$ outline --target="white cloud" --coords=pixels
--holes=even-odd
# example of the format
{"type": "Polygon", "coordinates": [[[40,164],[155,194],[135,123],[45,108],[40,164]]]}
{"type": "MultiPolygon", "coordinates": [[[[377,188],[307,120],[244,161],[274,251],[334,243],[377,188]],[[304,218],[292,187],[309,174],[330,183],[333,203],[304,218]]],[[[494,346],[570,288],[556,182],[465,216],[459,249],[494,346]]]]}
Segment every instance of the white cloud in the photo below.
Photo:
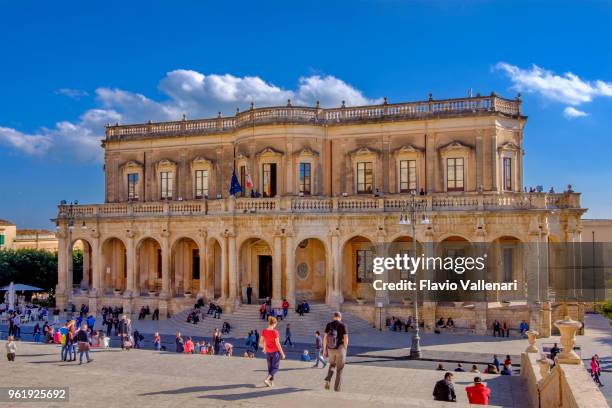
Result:
{"type": "Polygon", "coordinates": [[[585,112],[577,109],[573,107],[566,107],[563,112],[564,116],[568,119],[573,119],[588,116],[588,113],[585,112]]]}
{"type": "Polygon", "coordinates": [[[596,97],[608,97],[612,96],[612,83],[608,83],[601,80],[590,81],[581,79],[580,77],[570,72],[560,75],[533,64],[530,69],[522,69],[516,66],[504,62],[500,62],[496,64],[495,68],[505,72],[510,78],[513,83],[513,88],[519,91],[539,94],[546,99],[572,106],[578,106],[582,104],[590,102],[596,97]]]}
{"type": "Polygon", "coordinates": [[[78,100],[81,98],[90,95],[86,91],[78,89],[68,88],[60,88],[54,93],[63,95],[73,99],[78,100]]]}
{"type": "Polygon", "coordinates": [[[51,138],[46,135],[40,134],[25,134],[14,129],[5,127],[0,127],[0,142],[3,144],[31,155],[40,155],[46,153],[51,147],[53,143],[51,138]]]}
{"type": "MultiPolygon", "coordinates": [[[[248,108],[253,101],[256,106],[272,106],[285,105],[290,98],[294,105],[314,105],[318,99],[323,107],[340,106],[342,99],[349,106],[381,103],[381,99],[368,99],[361,91],[333,76],[313,76],[300,78],[296,90],[281,88],[256,76],[237,77],[229,74],[220,75],[214,74],[207,75],[191,70],[173,70],[160,80],[158,88],[166,98],[156,101],[142,94],[121,89],[101,87],[95,91],[98,107],[84,112],[77,121],[60,121],[51,129],[44,128],[34,134],[25,134],[15,129],[0,127],[0,142],[26,154],[32,155],[53,154],[60,156],[69,155],[83,161],[102,160],[103,153],[99,143],[104,137],[104,124],[109,123],[140,123],[148,121],[179,120],[184,112],[190,118],[214,116],[220,111],[227,115],[233,115],[237,107],[243,110],[248,108]]],[[[87,92],[66,88],[62,88],[56,92],[74,98],[86,97],[87,92]]]]}

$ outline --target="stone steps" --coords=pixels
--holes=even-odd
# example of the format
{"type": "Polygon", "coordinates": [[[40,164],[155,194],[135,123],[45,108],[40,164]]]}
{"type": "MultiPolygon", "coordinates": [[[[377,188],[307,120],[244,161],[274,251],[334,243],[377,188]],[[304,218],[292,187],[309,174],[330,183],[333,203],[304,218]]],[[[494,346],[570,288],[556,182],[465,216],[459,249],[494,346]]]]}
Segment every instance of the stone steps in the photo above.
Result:
{"type": "MultiPolygon", "coordinates": [[[[163,323],[165,332],[179,331],[185,336],[199,336],[210,337],[216,327],[220,329],[225,320],[233,327],[229,337],[246,337],[249,331],[255,329],[260,331],[266,327],[266,322],[260,319],[258,305],[240,305],[231,313],[222,314],[220,319],[215,319],[210,315],[205,315],[205,318],[196,325],[185,322],[190,310],[185,310],[173,316],[163,323]]],[[[283,339],[285,330],[287,324],[291,324],[292,338],[297,341],[311,341],[316,330],[323,331],[326,324],[332,320],[333,311],[327,304],[311,304],[310,312],[301,317],[291,309],[286,319],[279,322],[278,329],[283,339]]],[[[349,333],[358,333],[365,334],[375,332],[368,322],[349,313],[343,313],[343,320],[349,328],[349,333]]],[[[135,325],[139,330],[148,332],[153,330],[157,323],[146,320],[144,321],[135,321],[135,325]]]]}

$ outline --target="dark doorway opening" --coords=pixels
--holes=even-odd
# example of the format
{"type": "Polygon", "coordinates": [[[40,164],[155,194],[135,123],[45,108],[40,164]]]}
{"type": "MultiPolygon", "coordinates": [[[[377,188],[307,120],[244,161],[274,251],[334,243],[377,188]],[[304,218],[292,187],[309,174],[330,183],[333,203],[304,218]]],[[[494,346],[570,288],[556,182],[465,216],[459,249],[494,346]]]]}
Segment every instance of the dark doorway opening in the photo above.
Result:
{"type": "Polygon", "coordinates": [[[277,178],[276,163],[263,163],[263,197],[275,197],[277,193],[277,178]]]}
{"type": "Polygon", "coordinates": [[[272,257],[268,255],[259,255],[259,298],[264,298],[272,296],[272,257]]]}

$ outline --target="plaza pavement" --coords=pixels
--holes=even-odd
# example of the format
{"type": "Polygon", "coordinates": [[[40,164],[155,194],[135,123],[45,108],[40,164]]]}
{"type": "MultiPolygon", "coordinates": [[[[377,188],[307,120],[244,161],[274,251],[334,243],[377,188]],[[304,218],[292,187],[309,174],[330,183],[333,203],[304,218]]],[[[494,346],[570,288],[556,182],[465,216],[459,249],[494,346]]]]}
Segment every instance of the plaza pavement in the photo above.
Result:
{"type": "MultiPolygon", "coordinates": [[[[69,403],[8,403],[1,406],[31,407],[118,407],[137,406],[160,407],[244,406],[249,408],[268,407],[300,408],[327,405],[339,407],[469,407],[464,389],[471,381],[474,374],[456,373],[455,383],[458,399],[456,404],[433,402],[431,395],[434,383],[441,378],[442,372],[407,368],[395,368],[350,364],[345,367],[343,392],[337,393],[323,389],[323,379],[326,370],[310,368],[312,364],[289,360],[281,362],[281,371],[277,374],[275,387],[270,389],[263,386],[262,381],[266,375],[266,365],[264,359],[176,354],[143,350],[122,351],[115,349],[92,352],[94,362],[81,365],[59,361],[59,346],[20,342],[16,363],[9,363],[3,358],[0,363],[5,386],[69,387],[69,403]]],[[[491,406],[529,408],[525,388],[520,376],[499,376],[482,374],[492,391],[491,406]]]]}
{"type": "MultiPolygon", "coordinates": [[[[416,361],[404,359],[409,353],[410,333],[383,331],[365,335],[355,334],[350,336],[351,344],[348,361],[354,366],[367,367],[377,367],[385,369],[407,369],[411,372],[428,371],[422,374],[428,378],[438,362],[442,362],[447,369],[455,369],[457,362],[462,362],[467,370],[473,364],[478,364],[481,371],[494,353],[502,357],[509,353],[516,367],[520,361],[520,354],[527,346],[526,339],[510,338],[495,338],[490,336],[461,335],[452,333],[432,334],[422,334],[423,360],[416,361]]],[[[607,319],[599,315],[588,314],[585,318],[586,335],[577,337],[577,343],[581,348],[580,353],[587,367],[589,358],[596,353],[602,358],[602,382],[608,385],[600,389],[612,406],[612,327],[607,319]]],[[[167,334],[161,336],[169,351],[174,351],[174,333],[164,327],[168,324],[164,321],[158,322],[133,320],[135,325],[145,336],[145,346],[151,346],[151,334],[147,329],[153,328],[167,334]]],[[[312,349],[312,341],[305,340],[286,348],[289,360],[297,360],[304,349],[312,349]]],[[[236,354],[244,352],[244,339],[231,337],[227,339],[237,347],[236,354]]],[[[539,339],[537,343],[540,349],[544,346],[550,346],[554,342],[559,342],[558,335],[545,339],[539,339]]],[[[202,333],[203,338],[209,341],[211,333],[202,333]]],[[[284,331],[284,327],[281,321],[279,328],[282,337],[284,331]]],[[[28,333],[29,327],[24,327],[24,332],[28,333]]],[[[22,338],[29,339],[26,333],[22,338]]]]}

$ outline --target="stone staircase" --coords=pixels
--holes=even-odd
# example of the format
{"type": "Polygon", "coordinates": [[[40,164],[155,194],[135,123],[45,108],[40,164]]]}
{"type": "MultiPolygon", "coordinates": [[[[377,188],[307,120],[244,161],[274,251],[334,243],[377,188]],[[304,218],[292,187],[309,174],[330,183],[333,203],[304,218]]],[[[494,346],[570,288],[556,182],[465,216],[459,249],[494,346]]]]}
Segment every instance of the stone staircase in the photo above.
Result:
{"type": "MultiPolygon", "coordinates": [[[[259,318],[259,305],[255,304],[250,305],[241,304],[231,313],[222,313],[220,320],[206,314],[204,319],[195,325],[186,321],[190,310],[185,310],[164,321],[154,322],[149,319],[140,321],[133,319],[135,327],[142,332],[159,331],[169,335],[179,330],[184,336],[199,336],[210,337],[216,327],[220,329],[225,320],[233,327],[229,337],[240,338],[246,337],[249,331],[255,329],[260,331],[266,327],[267,323],[259,318]]],[[[311,343],[316,330],[323,332],[325,326],[332,318],[334,310],[325,304],[313,303],[310,307],[310,312],[300,317],[294,310],[290,309],[287,318],[279,322],[277,327],[283,340],[287,324],[291,325],[292,336],[294,341],[311,343]]],[[[378,333],[368,322],[350,313],[343,313],[343,321],[347,324],[350,334],[358,334],[378,333]]],[[[208,306],[204,306],[204,310],[208,311],[208,306]]]]}

